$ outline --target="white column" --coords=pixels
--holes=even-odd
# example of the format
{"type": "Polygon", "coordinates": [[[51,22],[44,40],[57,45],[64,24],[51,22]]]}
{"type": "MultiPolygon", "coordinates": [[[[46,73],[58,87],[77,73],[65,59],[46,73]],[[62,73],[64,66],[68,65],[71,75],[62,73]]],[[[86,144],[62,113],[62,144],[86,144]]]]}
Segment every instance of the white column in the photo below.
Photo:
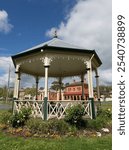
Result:
{"type": "Polygon", "coordinates": [[[45,75],[45,92],[44,97],[48,97],[48,69],[50,65],[50,59],[47,57],[45,57],[44,61],[45,75]]]}
{"type": "Polygon", "coordinates": [[[94,97],[93,92],[93,86],[92,73],[92,68],[91,61],[90,59],[87,63],[87,69],[88,83],[88,88],[89,94],[89,98],[93,98],[94,97]]]}
{"type": "Polygon", "coordinates": [[[19,93],[20,79],[20,65],[16,65],[16,71],[15,72],[16,74],[14,88],[14,97],[13,95],[14,99],[18,99],[19,97],[19,93]]]}
{"type": "Polygon", "coordinates": [[[81,75],[81,79],[82,87],[82,100],[84,100],[84,75],[81,75]]]}
{"type": "Polygon", "coordinates": [[[89,95],[89,99],[91,103],[90,102],[91,108],[91,118],[94,119],[95,119],[95,109],[94,100],[93,87],[92,73],[92,66],[91,61],[94,55],[93,54],[91,58],[87,63],[87,69],[88,83],[88,87],[89,95]]]}
{"type": "Polygon", "coordinates": [[[44,102],[43,110],[44,112],[44,120],[47,120],[48,118],[48,69],[50,65],[50,59],[47,57],[45,57],[44,61],[45,75],[45,87],[44,91],[45,89],[44,102]]]}
{"type": "Polygon", "coordinates": [[[99,77],[97,67],[95,70],[96,77],[95,75],[96,80],[96,84],[97,94],[97,99],[100,100],[100,96],[99,83],[99,77]]]}
{"type": "Polygon", "coordinates": [[[44,97],[48,97],[48,66],[44,66],[45,68],[45,92],[44,97]]]}

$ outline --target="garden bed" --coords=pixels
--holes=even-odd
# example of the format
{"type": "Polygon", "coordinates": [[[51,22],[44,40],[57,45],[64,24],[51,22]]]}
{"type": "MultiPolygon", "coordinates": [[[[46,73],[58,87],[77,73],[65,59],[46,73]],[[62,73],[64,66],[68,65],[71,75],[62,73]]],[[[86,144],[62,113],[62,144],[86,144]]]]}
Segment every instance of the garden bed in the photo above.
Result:
{"type": "Polygon", "coordinates": [[[99,108],[97,117],[94,120],[83,118],[84,114],[83,108],[79,105],[73,107],[68,109],[65,118],[60,120],[56,119],[52,119],[47,121],[43,121],[42,119],[38,118],[32,118],[31,115],[31,110],[29,107],[28,109],[24,108],[19,112],[15,112],[13,116],[10,112],[5,111],[0,113],[0,128],[3,132],[14,135],[14,136],[33,137],[51,138],[64,137],[68,137],[72,136],[79,137],[99,137],[107,135],[112,133],[112,130],[111,111],[108,109],[103,110],[99,108]]]}

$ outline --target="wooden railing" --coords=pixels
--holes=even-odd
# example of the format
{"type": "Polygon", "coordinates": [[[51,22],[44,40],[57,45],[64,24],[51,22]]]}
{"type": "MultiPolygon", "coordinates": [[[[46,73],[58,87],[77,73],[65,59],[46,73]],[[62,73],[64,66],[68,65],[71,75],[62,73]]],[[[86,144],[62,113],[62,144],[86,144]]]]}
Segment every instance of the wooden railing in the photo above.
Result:
{"type": "MultiPolygon", "coordinates": [[[[91,101],[77,100],[76,101],[72,100],[59,100],[61,101],[54,100],[56,101],[51,100],[53,101],[48,101],[47,106],[47,119],[55,118],[60,119],[64,117],[66,113],[66,109],[73,106],[77,104],[81,104],[84,108],[85,113],[87,117],[92,118],[91,103],[91,101]]],[[[26,107],[27,108],[31,107],[32,109],[32,115],[35,117],[39,117],[43,119],[44,119],[44,101],[38,100],[15,100],[14,103],[14,109],[12,110],[17,111],[19,112],[22,107],[26,107]]]]}

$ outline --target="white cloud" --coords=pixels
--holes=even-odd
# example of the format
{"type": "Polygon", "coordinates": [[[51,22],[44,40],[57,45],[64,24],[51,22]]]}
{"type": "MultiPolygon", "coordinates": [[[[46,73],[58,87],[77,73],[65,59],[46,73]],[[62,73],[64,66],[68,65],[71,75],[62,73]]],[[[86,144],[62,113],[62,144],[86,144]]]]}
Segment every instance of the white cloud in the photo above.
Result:
{"type": "MultiPolygon", "coordinates": [[[[103,84],[107,83],[111,83],[112,79],[111,80],[112,66],[112,8],[112,4],[111,0],[78,0],[76,4],[67,15],[67,18],[65,22],[61,22],[58,28],[57,32],[60,37],[65,40],[74,44],[75,43],[87,49],[95,49],[103,63],[103,64],[100,68],[100,80],[101,78],[103,84]],[[102,77],[101,75],[102,72],[102,77]],[[110,78],[107,77],[109,76],[110,78]]],[[[47,31],[46,35],[51,36],[52,36],[54,31],[55,27],[54,27],[47,31]]]]}
{"type": "Polygon", "coordinates": [[[10,57],[0,57],[0,86],[3,86],[8,84],[9,75],[8,77],[9,73],[9,66],[10,68],[10,85],[11,87],[14,83],[14,78],[15,76],[14,71],[14,67],[12,61],[10,57]]]}
{"type": "Polygon", "coordinates": [[[100,85],[111,85],[112,84],[111,80],[112,82],[112,70],[110,69],[103,69],[105,70],[100,70],[100,75],[101,79],[100,77],[101,81],[100,79],[100,85]]]}
{"type": "Polygon", "coordinates": [[[9,23],[8,14],[5,10],[0,10],[0,32],[6,33],[10,32],[13,27],[13,25],[9,23]]]}

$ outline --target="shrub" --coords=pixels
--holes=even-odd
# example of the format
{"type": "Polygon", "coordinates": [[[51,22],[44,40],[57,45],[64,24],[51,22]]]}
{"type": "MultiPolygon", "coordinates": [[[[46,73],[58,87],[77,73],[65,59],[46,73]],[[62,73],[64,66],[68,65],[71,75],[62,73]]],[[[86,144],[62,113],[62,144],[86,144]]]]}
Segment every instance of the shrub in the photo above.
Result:
{"type": "Polygon", "coordinates": [[[40,118],[32,118],[28,120],[27,119],[26,125],[31,131],[33,134],[36,133],[40,134],[44,133],[48,133],[49,129],[48,122],[46,121],[44,121],[40,118]]]}
{"type": "Polygon", "coordinates": [[[10,118],[10,123],[12,127],[21,127],[25,125],[25,123],[29,118],[31,114],[31,108],[22,108],[19,112],[15,112],[10,118]]]}
{"type": "Polygon", "coordinates": [[[75,105],[73,106],[68,108],[66,111],[65,121],[71,124],[71,125],[75,125],[76,127],[80,127],[84,125],[84,121],[82,117],[85,115],[84,111],[84,107],[83,109],[82,105],[78,104],[79,105],[75,105]]]}
{"type": "Polygon", "coordinates": [[[38,134],[53,134],[57,133],[60,134],[64,134],[68,132],[73,130],[64,120],[60,120],[54,119],[46,121],[43,120],[39,118],[33,118],[29,119],[26,123],[26,126],[30,129],[33,134],[37,133],[38,134]]]}
{"type": "Polygon", "coordinates": [[[0,123],[4,124],[8,124],[9,121],[12,114],[11,112],[7,111],[3,112],[0,114],[0,123]]]}
{"type": "Polygon", "coordinates": [[[24,116],[25,120],[29,119],[30,116],[32,112],[32,109],[30,107],[28,108],[23,107],[21,110],[21,111],[24,116]]]}
{"type": "Polygon", "coordinates": [[[87,127],[93,129],[98,130],[104,127],[109,126],[110,123],[111,125],[112,114],[110,109],[106,109],[98,108],[97,112],[97,116],[96,119],[88,120],[87,127]]]}
{"type": "Polygon", "coordinates": [[[48,121],[49,127],[49,132],[51,133],[55,133],[56,132],[61,134],[65,134],[65,133],[69,132],[70,128],[70,127],[65,121],[61,119],[62,120],[53,119],[48,121]]]}
{"type": "Polygon", "coordinates": [[[92,119],[90,119],[88,120],[87,127],[91,129],[98,130],[102,128],[106,125],[106,121],[107,122],[105,118],[98,117],[95,119],[90,120],[92,119]]]}
{"type": "Polygon", "coordinates": [[[97,116],[104,118],[103,117],[106,119],[112,119],[112,114],[110,109],[105,109],[99,108],[97,111],[97,116]]]}

